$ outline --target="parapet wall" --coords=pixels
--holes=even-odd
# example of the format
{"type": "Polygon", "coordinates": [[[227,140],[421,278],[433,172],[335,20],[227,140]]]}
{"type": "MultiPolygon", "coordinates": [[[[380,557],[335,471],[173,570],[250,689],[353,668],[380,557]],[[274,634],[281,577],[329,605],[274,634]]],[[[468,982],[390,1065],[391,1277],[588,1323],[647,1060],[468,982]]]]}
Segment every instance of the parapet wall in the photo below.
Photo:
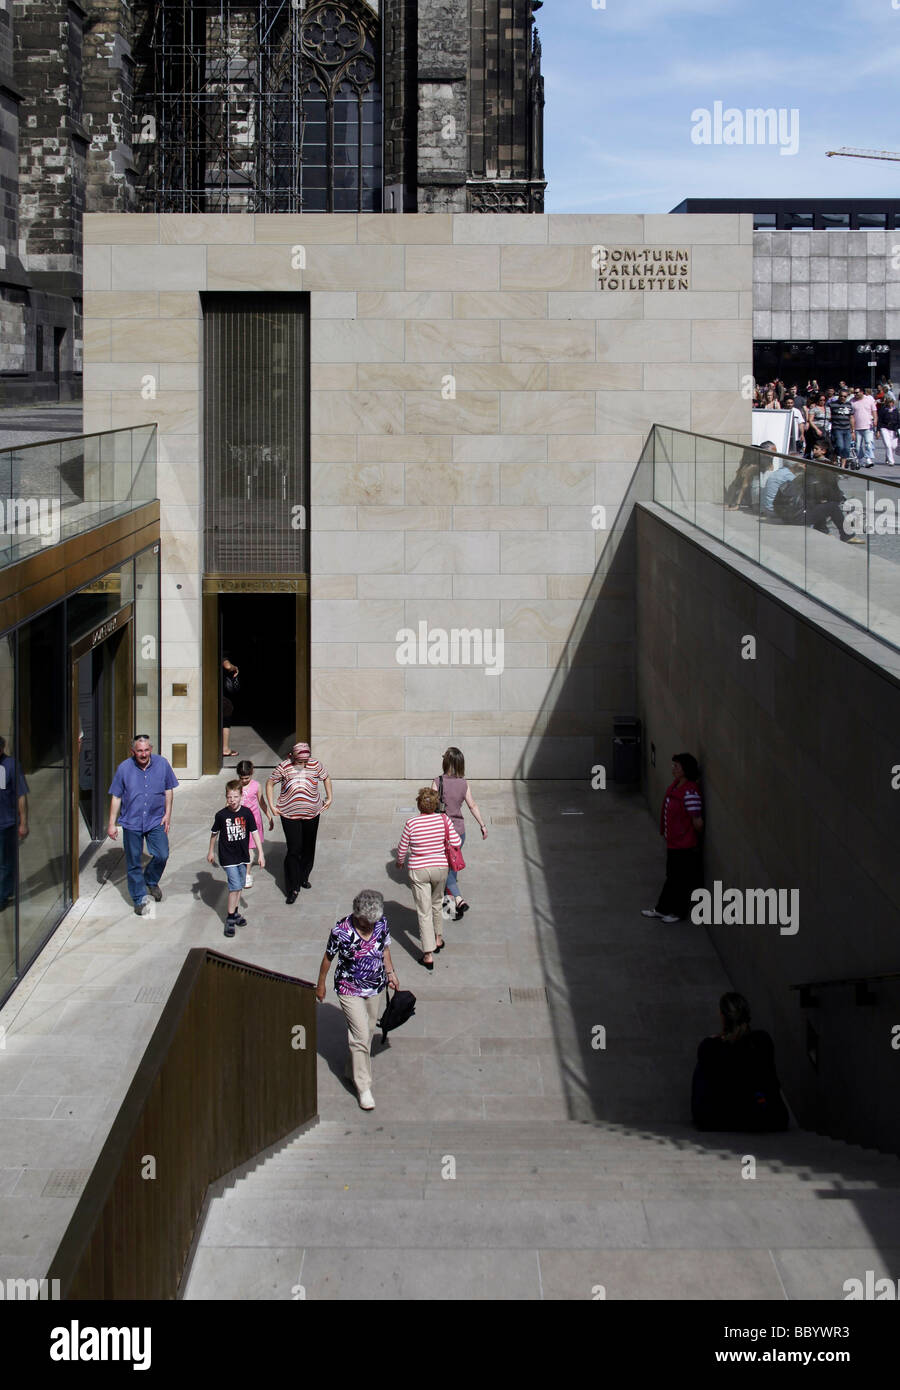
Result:
{"type": "Polygon", "coordinates": [[[900,1145],[900,1120],[895,1099],[899,1059],[892,1030],[900,1020],[900,980],[873,986],[875,1004],[857,1006],[852,986],[821,990],[819,1008],[802,1009],[791,983],[900,971],[900,874],[896,841],[900,803],[900,656],[653,504],[637,506],[638,691],[645,736],[645,777],[651,807],[657,814],[675,751],[692,751],[701,763],[706,822],[705,888],[782,889],[782,906],[795,905],[793,920],[708,926],[733,985],[749,999],[756,1024],[773,1032],[783,1087],[800,1124],[852,1141],[895,1151],[900,1145]]]}

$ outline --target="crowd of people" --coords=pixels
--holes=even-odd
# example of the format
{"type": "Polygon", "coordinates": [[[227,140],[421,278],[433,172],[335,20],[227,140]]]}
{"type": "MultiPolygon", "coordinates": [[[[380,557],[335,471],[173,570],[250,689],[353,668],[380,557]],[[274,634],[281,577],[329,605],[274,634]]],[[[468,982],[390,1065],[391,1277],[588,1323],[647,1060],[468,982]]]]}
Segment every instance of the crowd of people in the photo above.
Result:
{"type": "MultiPolygon", "coordinates": [[[[206,860],[222,867],[228,892],[223,935],[231,938],[248,921],[241,913],[241,895],[254,883],[250,870],[255,850],[259,869],[265,869],[264,818],[272,831],[276,814],[280,819],[286,844],[284,893],[287,906],[295,903],[301,889],[310,889],[320,815],[333,805],[331,776],[302,740],[268,777],[263,794],[251,761],[242,759],[225,789],[226,805],[214,812],[206,860]]],[[[406,864],[418,921],[421,952],[418,963],[428,971],[434,970],[434,956],[445,948],[444,923],[461,919],[470,906],[459,891],[458,875],[465,866],[460,850],[466,837],[463,809],[467,805],[485,840],[489,833],[465,775],[465,759],[461,750],[450,746],[443,755],[441,773],[417,794],[417,814],[406,821],[395,854],[398,870],[406,864]]],[[[334,985],[347,1021],[352,1074],[362,1109],[373,1109],[369,1055],[376,1024],[378,994],[400,984],[390,962],[390,940],[382,895],[368,888],[356,896],[352,913],[337,923],[329,936],[316,996],[324,1000],[325,982],[332,959],[340,957],[334,985]]],[[[139,735],[133,740],[131,756],[117,767],[110,789],[109,837],[116,841],[121,827],[126,857],[128,889],[138,917],[150,914],[150,900],[162,901],[160,882],[170,853],[168,836],[177,779],[167,759],[154,753],[149,736],[139,735]],[[151,860],[143,866],[145,844],[151,860]]]]}
{"type": "Polygon", "coordinates": [[[788,388],[781,379],[755,387],[753,402],[754,409],[791,412],[788,453],[801,453],[808,459],[815,456],[846,468],[856,469],[873,467],[875,460],[875,442],[879,437],[884,444],[887,464],[893,467],[900,437],[900,415],[894,383],[884,379],[872,390],[863,385],[850,386],[844,381],[821,388],[815,379],[808,381],[802,394],[796,384],[788,388]]]}
{"type": "MultiPolygon", "coordinates": [[[[285,832],[285,901],[296,902],[298,886],[310,889],[319,815],[332,804],[331,778],[305,742],[298,742],[269,778],[263,795],[251,762],[243,760],[225,789],[226,805],[214,813],[206,859],[224,870],[227,889],[226,937],[247,923],[240,910],[253,850],[261,871],[266,867],[263,818],[271,831],[277,813],[285,832]]],[[[396,851],[397,869],[406,864],[417,914],[421,951],[418,964],[432,972],[435,955],[445,948],[444,923],[460,919],[469,907],[458,890],[465,830],[462,807],[467,806],[485,839],[489,833],[466,777],[463,751],[451,746],[443,755],[441,773],[417,792],[417,814],[406,820],[396,851]]],[[[353,1083],[361,1109],[373,1110],[371,1047],[387,989],[399,990],[383,894],[367,887],[356,894],[351,912],[331,928],[319,970],[315,997],[324,1003],[331,964],[337,961],[333,986],[347,1025],[348,1055],[344,1076],[353,1083]]],[[[721,1032],[701,1042],[692,1087],[692,1114],[698,1129],[748,1130],[785,1129],[789,1119],[781,1096],[769,1034],[751,1029],[749,1006],[739,994],[726,994],[720,1001],[721,1032]]],[[[119,765],[112,780],[108,834],[114,841],[122,827],[128,872],[128,888],[138,915],[145,916],[150,897],[161,902],[160,882],[169,854],[168,835],[177,780],[167,759],[154,753],[148,736],[134,739],[131,756],[119,765]],[[142,866],[145,841],[151,860],[142,866]]],[[[704,826],[698,762],[687,752],[672,756],[673,779],[664,796],[659,827],[667,848],[666,880],[655,908],[644,909],[644,915],[669,924],[689,917],[693,890],[702,883],[700,836],[704,826]]]]}

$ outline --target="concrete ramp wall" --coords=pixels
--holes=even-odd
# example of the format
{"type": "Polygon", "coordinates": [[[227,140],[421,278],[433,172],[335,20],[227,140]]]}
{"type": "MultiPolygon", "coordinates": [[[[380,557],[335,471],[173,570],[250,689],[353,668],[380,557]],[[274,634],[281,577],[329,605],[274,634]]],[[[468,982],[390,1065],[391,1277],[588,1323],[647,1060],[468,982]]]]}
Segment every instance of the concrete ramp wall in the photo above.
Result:
{"type": "MultiPolygon", "coordinates": [[[[729,910],[713,896],[708,907],[720,920],[708,929],[735,988],[748,997],[756,1024],[773,1032],[783,1086],[800,1124],[853,1142],[900,1150],[900,1113],[895,1102],[900,1066],[900,979],[873,984],[874,1003],[858,1004],[852,985],[818,990],[819,1006],[803,1008],[790,984],[900,971],[900,655],[652,503],[636,507],[638,700],[644,727],[644,776],[649,803],[657,815],[675,751],[692,751],[700,762],[705,803],[705,886],[711,892],[738,889],[729,910]],[[749,923],[749,890],[782,889],[778,905],[768,898],[764,921],[749,923]]],[[[664,847],[660,840],[660,876],[664,868],[664,847]]]]}

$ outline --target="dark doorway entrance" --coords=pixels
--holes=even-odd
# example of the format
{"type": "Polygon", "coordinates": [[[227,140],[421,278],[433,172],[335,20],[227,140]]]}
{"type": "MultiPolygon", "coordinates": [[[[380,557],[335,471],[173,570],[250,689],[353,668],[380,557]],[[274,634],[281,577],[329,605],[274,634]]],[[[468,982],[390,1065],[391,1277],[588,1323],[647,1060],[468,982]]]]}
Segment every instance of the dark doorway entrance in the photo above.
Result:
{"type": "Polygon", "coordinates": [[[239,690],[234,700],[231,745],[240,755],[264,766],[272,762],[271,756],[263,760],[263,746],[284,758],[296,738],[297,692],[296,596],[292,594],[220,594],[219,599],[219,666],[221,687],[221,661],[228,658],[239,669],[239,690]]]}
{"type": "Polygon", "coordinates": [[[57,393],[57,399],[61,401],[62,354],[66,331],[65,327],[54,327],[54,377],[57,393]]]}
{"type": "Polygon", "coordinates": [[[114,634],[90,647],[92,635],[73,646],[72,653],[72,706],[74,729],[73,787],[73,866],[75,870],[73,891],[77,896],[77,871],[82,871],[106,835],[109,801],[108,790],[115,768],[128,755],[132,736],[145,730],[132,730],[132,624],[129,618],[114,634]]]}

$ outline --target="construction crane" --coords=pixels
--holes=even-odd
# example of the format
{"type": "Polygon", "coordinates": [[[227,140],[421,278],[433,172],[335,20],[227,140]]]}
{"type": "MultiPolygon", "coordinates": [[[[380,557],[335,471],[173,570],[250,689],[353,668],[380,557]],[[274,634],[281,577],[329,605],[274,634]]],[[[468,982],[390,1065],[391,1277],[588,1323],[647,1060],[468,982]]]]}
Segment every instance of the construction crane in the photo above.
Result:
{"type": "Polygon", "coordinates": [[[867,150],[845,147],[840,149],[825,151],[828,157],[837,156],[854,157],[893,161],[900,161],[900,152],[867,150]]]}

